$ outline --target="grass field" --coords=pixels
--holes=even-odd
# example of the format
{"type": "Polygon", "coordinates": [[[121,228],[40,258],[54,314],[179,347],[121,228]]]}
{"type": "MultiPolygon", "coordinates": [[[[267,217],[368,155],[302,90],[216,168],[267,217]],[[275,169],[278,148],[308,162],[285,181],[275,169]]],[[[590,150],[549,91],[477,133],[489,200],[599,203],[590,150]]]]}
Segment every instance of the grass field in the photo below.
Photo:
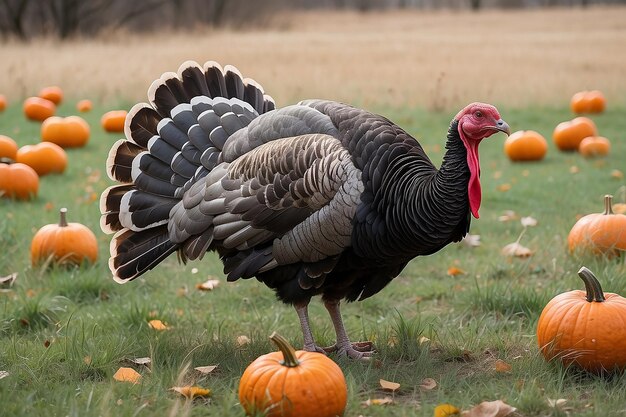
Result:
{"type": "MultiPolygon", "coordinates": [[[[471,234],[481,235],[481,246],[452,245],[437,254],[413,261],[400,276],[376,297],[343,307],[347,329],[354,339],[373,340],[379,352],[374,361],[363,363],[336,358],[347,378],[349,394],[346,416],[432,416],[436,405],[447,402],[465,410],[485,400],[504,400],[525,416],[618,416],[626,414],[626,376],[595,377],[543,361],[535,343],[535,326],[542,308],[555,294],[583,286],[575,273],[583,263],[598,274],[606,291],[626,294],[626,266],[623,260],[576,259],[566,253],[566,236],[579,215],[601,211],[603,194],[614,194],[616,202],[626,202],[626,180],[611,174],[615,168],[625,172],[626,84],[617,76],[624,38],[626,9],[591,9],[588,15],[579,10],[519,13],[447,14],[416,15],[424,42],[439,46],[442,55],[423,55],[429,69],[395,76],[392,71],[425,51],[408,48],[416,34],[407,28],[409,17],[394,14],[380,21],[369,15],[361,18],[389,34],[368,52],[363,40],[376,39],[376,33],[357,32],[359,56],[351,76],[351,54],[326,49],[332,35],[316,35],[315,17],[307,15],[279,31],[236,34],[225,32],[207,34],[207,43],[175,48],[184,35],[163,36],[163,59],[155,59],[145,38],[132,38],[128,60],[95,60],[96,49],[110,47],[113,54],[120,39],[57,44],[46,40],[32,45],[2,45],[11,58],[0,63],[12,69],[0,86],[13,104],[0,115],[0,131],[23,145],[39,141],[39,124],[24,120],[18,99],[49,83],[62,85],[69,96],[57,113],[74,114],[74,99],[90,96],[98,103],[86,116],[93,133],[86,148],[68,151],[69,165],[65,174],[43,177],[38,198],[28,203],[0,200],[0,276],[18,272],[16,284],[0,293],[0,370],[9,374],[0,380],[0,414],[10,416],[244,416],[237,397],[238,380],[246,366],[260,354],[273,350],[267,336],[276,330],[300,347],[301,335],[294,309],[277,303],[271,291],[253,280],[226,284],[217,257],[183,266],[172,257],[143,278],[122,287],[112,282],[107,265],[109,237],[100,233],[98,204],[94,198],[110,183],[103,169],[107,151],[119,135],[103,133],[98,124],[101,113],[114,108],[129,108],[155,77],[188,58],[240,63],[237,53],[216,40],[227,38],[245,51],[241,71],[256,78],[283,104],[309,96],[328,96],[359,103],[394,120],[419,139],[437,165],[443,156],[442,143],[457,102],[477,99],[493,101],[513,130],[533,128],[549,138],[556,123],[573,117],[568,108],[569,95],[577,89],[602,88],[609,98],[608,111],[594,118],[602,135],[612,139],[612,152],[606,159],[586,160],[574,153],[560,153],[550,141],[547,158],[539,163],[511,163],[503,156],[501,134],[484,141],[481,147],[483,198],[480,220],[473,220],[471,234]],[[68,207],[70,221],[82,222],[97,233],[101,259],[94,265],[72,270],[31,268],[29,260],[29,243],[38,227],[55,222],[60,207],[68,207]],[[527,77],[516,78],[524,69],[505,66],[498,71],[479,62],[471,65],[464,80],[449,51],[483,43],[490,57],[493,50],[516,56],[521,38],[529,41],[523,48],[548,44],[556,50],[533,50],[534,59],[546,65],[527,77]],[[509,210],[538,219],[538,225],[527,230],[520,242],[535,252],[529,259],[507,258],[499,252],[504,245],[515,241],[523,230],[519,220],[498,221],[509,210]],[[557,45],[581,39],[585,59],[564,74],[555,68],[557,45]],[[435,38],[441,22],[494,23],[494,30],[468,37],[458,25],[459,37],[435,38]],[[151,368],[134,366],[143,376],[138,385],[115,382],[111,376],[131,358],[151,357],[151,368]],[[313,42],[311,54],[300,53],[288,64],[285,50],[268,51],[284,34],[287,46],[301,38],[313,42]],[[211,399],[186,401],[169,388],[192,383],[212,390],[211,399]],[[563,16],[589,25],[589,41],[580,29],[564,29],[563,16]],[[198,291],[195,286],[211,276],[223,282],[212,292],[198,291]],[[363,64],[380,60],[383,78],[374,80],[363,64]],[[381,391],[380,378],[402,384],[395,394],[381,391]],[[171,329],[159,332],[149,328],[148,319],[162,319],[171,329]],[[393,397],[392,405],[365,407],[366,400],[393,397]],[[522,17],[530,21],[527,33],[517,36],[514,29],[522,17]],[[393,48],[383,57],[384,45],[396,45],[405,62],[394,61],[393,48]],[[210,375],[198,374],[193,367],[218,365],[210,375]],[[318,72],[334,66],[332,57],[342,57],[336,74],[318,72]],[[594,58],[616,61],[610,68],[596,68],[594,58]],[[434,390],[419,387],[426,377],[437,381],[434,390]],[[254,50],[251,40],[266,42],[265,54],[254,50]],[[495,371],[498,359],[512,366],[509,372],[495,371]],[[69,57],[70,51],[85,58],[84,68],[69,57]],[[286,67],[302,70],[298,78],[287,77],[286,67]],[[451,277],[446,272],[454,265],[465,273],[451,277]],[[505,91],[484,89],[487,84],[507,87],[505,91]],[[435,76],[443,70],[447,74],[439,87],[435,76]],[[556,408],[549,403],[559,398],[567,401],[556,408]],[[36,57],[38,65],[26,62],[28,57],[36,57]],[[239,336],[248,336],[250,343],[242,344],[239,336]],[[502,33],[501,41],[488,34],[502,33]]],[[[315,336],[322,345],[332,343],[333,330],[322,304],[313,302],[311,311],[315,336]]],[[[324,19],[325,28],[337,23],[342,16],[324,19]]],[[[353,15],[342,31],[358,26],[353,15]]]]}

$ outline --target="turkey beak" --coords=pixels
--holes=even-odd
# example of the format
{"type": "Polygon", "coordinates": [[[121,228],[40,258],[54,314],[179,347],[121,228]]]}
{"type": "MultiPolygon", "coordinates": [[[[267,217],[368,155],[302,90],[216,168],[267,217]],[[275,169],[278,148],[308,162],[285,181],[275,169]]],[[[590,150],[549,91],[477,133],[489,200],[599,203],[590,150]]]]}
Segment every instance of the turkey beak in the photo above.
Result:
{"type": "Polygon", "coordinates": [[[496,121],[496,124],[495,129],[498,131],[506,133],[508,137],[511,133],[510,128],[508,124],[502,119],[500,119],[496,121]]]}

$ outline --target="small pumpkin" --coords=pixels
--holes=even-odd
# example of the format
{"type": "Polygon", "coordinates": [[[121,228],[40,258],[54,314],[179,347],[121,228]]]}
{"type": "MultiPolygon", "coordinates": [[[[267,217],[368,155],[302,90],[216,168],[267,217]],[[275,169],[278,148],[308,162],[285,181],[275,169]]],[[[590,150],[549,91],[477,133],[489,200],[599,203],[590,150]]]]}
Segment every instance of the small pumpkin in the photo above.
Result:
{"type": "Polygon", "coordinates": [[[32,240],[30,249],[31,257],[31,264],[36,265],[51,261],[57,264],[70,265],[79,265],[84,262],[95,262],[98,254],[98,247],[96,237],[92,231],[85,225],[78,223],[67,223],[67,208],[60,208],[59,224],[49,224],[42,227],[37,231],[32,240]]]}
{"type": "Polygon", "coordinates": [[[8,103],[6,98],[4,95],[0,94],[0,112],[4,111],[8,105],[8,103]]]}
{"type": "Polygon", "coordinates": [[[18,145],[16,143],[13,139],[9,137],[4,135],[0,135],[0,158],[7,158],[12,160],[16,159],[18,149],[18,145]]]}
{"type": "Polygon", "coordinates": [[[56,105],[58,105],[62,102],[63,98],[63,92],[61,88],[57,86],[51,86],[43,88],[39,91],[38,96],[44,99],[51,101],[56,105]]]}
{"type": "Polygon", "coordinates": [[[577,271],[585,286],[585,291],[575,290],[559,294],[546,305],[541,314],[537,326],[537,341],[542,354],[547,360],[558,359],[566,365],[573,365],[594,373],[599,373],[623,370],[626,366],[626,298],[614,293],[604,293],[599,281],[589,269],[583,266],[577,271]]]}
{"type": "Polygon", "coordinates": [[[39,121],[41,122],[54,115],[56,111],[56,105],[52,101],[39,97],[29,97],[24,101],[23,106],[23,111],[26,117],[30,120],[39,121]]]}
{"type": "Polygon", "coordinates": [[[578,149],[581,155],[588,157],[592,157],[605,156],[609,154],[611,144],[607,138],[600,136],[591,136],[583,139],[580,144],[578,149]]]}
{"type": "Polygon", "coordinates": [[[511,161],[537,161],[543,159],[547,151],[548,147],[547,142],[543,136],[537,132],[532,130],[521,130],[511,134],[504,142],[504,151],[511,161]]]}
{"type": "Polygon", "coordinates": [[[317,352],[297,351],[282,337],[274,332],[269,338],[278,346],[279,351],[261,356],[251,363],[243,374],[239,386],[239,400],[248,416],[260,412],[267,417],[333,417],[343,415],[347,400],[347,389],[344,375],[336,363],[323,354],[317,352]]]}
{"type": "Polygon", "coordinates": [[[89,124],[85,120],[79,116],[74,116],[62,117],[54,116],[47,119],[42,123],[41,130],[41,140],[54,143],[64,148],[79,147],[85,146],[89,140],[90,132],[89,124]]]}
{"type": "Polygon", "coordinates": [[[40,177],[52,173],[63,173],[67,166],[68,160],[67,155],[63,148],[51,142],[43,142],[33,145],[26,145],[18,149],[16,157],[16,161],[27,165],[34,169],[40,177]]]}
{"type": "Polygon", "coordinates": [[[91,101],[92,100],[84,99],[77,102],[76,107],[79,112],[88,112],[92,110],[93,106],[93,105],[91,101]]]}
{"type": "Polygon", "coordinates": [[[598,134],[595,123],[590,119],[586,117],[578,117],[571,120],[560,123],[556,126],[553,132],[553,141],[560,150],[565,151],[570,151],[577,150],[581,141],[585,138],[591,136],[597,136],[598,134]]]}
{"type": "Polygon", "coordinates": [[[36,196],[39,188],[39,178],[36,172],[30,167],[24,164],[18,163],[14,163],[7,159],[2,158],[0,161],[0,197],[13,198],[20,200],[28,200],[36,196]]]}
{"type": "Polygon", "coordinates": [[[602,92],[598,90],[593,90],[589,91],[582,91],[574,94],[570,101],[570,107],[573,112],[577,114],[586,113],[600,113],[604,111],[606,107],[606,99],[602,92]]]}
{"type": "Polygon", "coordinates": [[[626,250],[626,215],[614,213],[612,209],[612,195],[604,195],[605,210],[601,213],[593,213],[584,216],[577,221],[572,228],[568,236],[568,246],[571,253],[587,254],[589,253],[605,255],[610,257],[617,255],[626,250]]]}
{"type": "Polygon", "coordinates": [[[123,132],[126,116],[128,112],[125,110],[113,110],[106,113],[102,115],[101,120],[101,124],[104,130],[108,132],[123,132]]]}

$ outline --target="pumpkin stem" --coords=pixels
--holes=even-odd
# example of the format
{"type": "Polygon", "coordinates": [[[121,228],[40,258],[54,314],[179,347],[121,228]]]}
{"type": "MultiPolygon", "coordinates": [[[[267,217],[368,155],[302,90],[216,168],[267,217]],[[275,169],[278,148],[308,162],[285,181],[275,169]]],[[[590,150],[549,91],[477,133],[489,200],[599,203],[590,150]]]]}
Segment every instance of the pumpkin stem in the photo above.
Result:
{"type": "Polygon", "coordinates": [[[275,332],[270,335],[270,339],[274,343],[283,354],[284,360],[280,363],[284,366],[291,367],[297,367],[300,363],[297,358],[295,350],[285,338],[275,332]]]}
{"type": "Polygon", "coordinates": [[[68,225],[66,217],[67,209],[68,208],[61,208],[60,210],[60,214],[59,227],[67,227],[68,225]]]}
{"type": "Polygon", "coordinates": [[[606,215],[613,215],[614,213],[612,209],[612,200],[613,196],[608,194],[604,196],[605,210],[603,214],[606,215]]]}
{"type": "Polygon", "coordinates": [[[586,289],[586,298],[588,302],[601,302],[605,301],[605,297],[600,283],[593,273],[587,268],[583,266],[578,272],[578,274],[583,281],[585,285],[586,289]]]}

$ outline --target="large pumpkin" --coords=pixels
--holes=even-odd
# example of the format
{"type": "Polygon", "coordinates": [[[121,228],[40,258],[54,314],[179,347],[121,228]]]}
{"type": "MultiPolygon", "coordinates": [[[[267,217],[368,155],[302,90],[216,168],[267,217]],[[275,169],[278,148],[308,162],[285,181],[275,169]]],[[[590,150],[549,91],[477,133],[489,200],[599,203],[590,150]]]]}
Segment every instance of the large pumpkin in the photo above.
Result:
{"type": "Polygon", "coordinates": [[[15,161],[17,155],[18,147],[17,143],[13,139],[9,137],[4,135],[0,135],[0,158],[7,158],[15,161]]]}
{"type": "Polygon", "coordinates": [[[24,164],[18,163],[14,163],[7,159],[0,159],[0,197],[13,198],[20,200],[27,200],[36,196],[39,188],[39,178],[36,172],[30,167],[24,164]]]}
{"type": "Polygon", "coordinates": [[[303,351],[297,351],[281,336],[274,333],[269,337],[278,347],[280,351],[267,354],[256,359],[245,371],[240,381],[239,390],[239,399],[248,416],[260,413],[267,417],[334,417],[343,415],[347,400],[347,390],[344,376],[339,366],[322,353],[303,351]]]}
{"type": "Polygon", "coordinates": [[[101,124],[104,130],[108,132],[123,132],[124,128],[125,120],[127,115],[127,111],[123,110],[114,110],[106,113],[101,117],[101,124]]]}
{"type": "Polygon", "coordinates": [[[572,120],[559,123],[555,128],[553,132],[553,141],[560,150],[567,151],[572,151],[577,150],[581,141],[585,138],[591,136],[597,136],[598,134],[595,123],[590,119],[586,117],[577,117],[572,120]]]}
{"type": "Polygon", "coordinates": [[[568,246],[571,253],[588,254],[592,253],[609,256],[615,256],[626,250],[626,215],[614,213],[612,209],[612,196],[607,194],[604,198],[605,208],[604,212],[600,213],[594,213],[584,216],[577,221],[572,228],[568,236],[568,246]]]}
{"type": "Polygon", "coordinates": [[[580,154],[588,158],[592,157],[605,156],[609,154],[610,148],[610,142],[607,138],[600,136],[591,136],[585,138],[580,142],[578,151],[579,150],[580,154]]]}
{"type": "Polygon", "coordinates": [[[585,286],[586,291],[576,290],[557,295],[543,309],[537,324],[537,340],[541,352],[547,360],[558,359],[567,365],[574,365],[591,372],[599,373],[623,370],[626,366],[626,298],[614,293],[604,293],[598,280],[589,269],[582,267],[578,273],[585,286]]]}
{"type": "Polygon", "coordinates": [[[78,116],[59,117],[54,116],[47,119],[42,123],[41,130],[41,137],[42,141],[46,141],[54,143],[64,148],[79,147],[85,146],[89,139],[90,133],[90,128],[88,123],[82,118],[78,116]]]}
{"type": "Polygon", "coordinates": [[[604,111],[606,107],[606,100],[602,92],[597,90],[593,90],[591,91],[582,91],[577,93],[572,96],[570,103],[571,110],[575,113],[579,114],[584,113],[600,113],[604,111]]]}
{"type": "Polygon", "coordinates": [[[31,264],[36,265],[41,264],[49,261],[58,264],[62,264],[79,265],[83,262],[95,262],[98,254],[98,249],[97,240],[93,232],[87,227],[79,223],[68,223],[66,217],[67,209],[63,207],[60,211],[60,219],[58,224],[49,224],[44,226],[37,231],[31,243],[31,264]]]}
{"type": "Polygon", "coordinates": [[[511,161],[535,161],[543,159],[548,149],[547,143],[544,137],[536,131],[530,130],[513,132],[504,142],[504,151],[511,161]]]}
{"type": "Polygon", "coordinates": [[[41,122],[54,115],[56,110],[56,105],[52,101],[39,97],[29,97],[24,101],[23,106],[23,111],[25,115],[28,119],[41,122]]]}
{"type": "Polygon", "coordinates": [[[44,99],[51,101],[56,105],[58,105],[62,102],[63,98],[63,92],[61,88],[57,86],[50,86],[44,88],[40,90],[38,96],[44,99]]]}
{"type": "Polygon", "coordinates": [[[22,147],[17,151],[16,160],[29,166],[35,170],[39,176],[46,175],[50,173],[63,173],[67,166],[68,160],[67,155],[63,148],[51,142],[43,142],[33,145],[26,145],[22,147]]]}

